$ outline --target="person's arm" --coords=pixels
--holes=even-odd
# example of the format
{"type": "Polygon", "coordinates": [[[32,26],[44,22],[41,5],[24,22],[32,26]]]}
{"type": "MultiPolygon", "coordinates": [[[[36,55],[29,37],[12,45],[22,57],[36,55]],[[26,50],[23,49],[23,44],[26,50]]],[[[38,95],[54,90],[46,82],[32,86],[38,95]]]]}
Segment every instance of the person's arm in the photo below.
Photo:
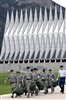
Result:
{"type": "Polygon", "coordinates": [[[55,74],[53,74],[53,78],[55,81],[56,77],[55,74]]]}
{"type": "Polygon", "coordinates": [[[60,74],[60,69],[58,73],[58,78],[57,78],[59,82],[60,74]]]}
{"type": "Polygon", "coordinates": [[[66,77],[66,69],[65,71],[65,79],[66,77]]]}
{"type": "Polygon", "coordinates": [[[41,78],[41,76],[38,72],[38,78],[41,78]]]}
{"type": "Polygon", "coordinates": [[[23,79],[23,85],[25,83],[26,75],[27,74],[24,74],[23,79]]]}
{"type": "Polygon", "coordinates": [[[58,79],[60,76],[60,70],[58,73],[58,79]]]}
{"type": "Polygon", "coordinates": [[[10,79],[10,75],[5,79],[4,83],[5,83],[10,79]]]}
{"type": "Polygon", "coordinates": [[[22,83],[23,85],[23,76],[21,76],[22,83]]]}
{"type": "Polygon", "coordinates": [[[19,81],[19,76],[16,76],[16,81],[18,87],[19,81]]]}

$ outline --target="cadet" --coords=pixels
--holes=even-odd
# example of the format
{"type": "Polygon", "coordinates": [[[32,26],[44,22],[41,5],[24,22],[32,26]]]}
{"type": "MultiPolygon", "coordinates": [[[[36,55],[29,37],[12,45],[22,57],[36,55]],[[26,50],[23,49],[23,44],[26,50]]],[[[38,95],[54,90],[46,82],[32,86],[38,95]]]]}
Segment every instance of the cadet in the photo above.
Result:
{"type": "Polygon", "coordinates": [[[24,76],[24,80],[26,80],[26,85],[28,93],[27,98],[31,97],[30,96],[30,85],[33,77],[31,72],[30,71],[30,67],[29,66],[25,69],[27,69],[27,71],[24,76]]]}
{"type": "Polygon", "coordinates": [[[64,93],[64,86],[65,82],[66,72],[64,69],[63,65],[60,65],[60,69],[58,74],[59,80],[59,85],[61,89],[60,93],[61,92],[63,95],[64,93]]]}
{"type": "Polygon", "coordinates": [[[16,72],[17,76],[17,85],[20,87],[24,86],[23,85],[23,77],[20,73],[20,71],[18,71],[16,72]]]}
{"type": "Polygon", "coordinates": [[[54,91],[53,82],[55,78],[54,72],[53,74],[51,69],[49,69],[48,78],[48,82],[51,88],[51,93],[55,92],[54,91]]]}
{"type": "MultiPolygon", "coordinates": [[[[35,82],[39,77],[40,79],[40,74],[38,73],[38,69],[36,68],[34,68],[33,79],[35,82]]],[[[35,94],[37,97],[38,94],[38,90],[39,92],[37,85],[36,88],[35,94]]]]}
{"type": "MultiPolygon", "coordinates": [[[[13,70],[10,70],[10,75],[5,79],[4,83],[6,83],[6,81],[10,80],[10,84],[12,85],[12,92],[13,90],[16,86],[17,80],[16,75],[15,75],[13,70]]],[[[13,98],[13,94],[14,96],[13,92],[11,97],[13,98]]]]}
{"type": "Polygon", "coordinates": [[[48,92],[48,87],[47,89],[48,83],[48,75],[45,70],[46,69],[41,70],[44,72],[41,74],[42,80],[44,82],[45,86],[44,90],[46,91],[43,93],[47,94],[48,92]]]}
{"type": "Polygon", "coordinates": [[[33,80],[38,80],[36,79],[41,78],[41,76],[38,72],[38,69],[36,68],[34,68],[33,80]]]}

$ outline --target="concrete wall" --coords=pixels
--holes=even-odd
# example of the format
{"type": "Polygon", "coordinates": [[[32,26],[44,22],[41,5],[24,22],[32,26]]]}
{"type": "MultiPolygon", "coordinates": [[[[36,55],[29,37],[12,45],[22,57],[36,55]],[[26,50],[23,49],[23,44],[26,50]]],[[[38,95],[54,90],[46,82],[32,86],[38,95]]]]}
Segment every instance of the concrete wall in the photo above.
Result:
{"type": "Polygon", "coordinates": [[[11,69],[13,69],[15,71],[20,70],[21,71],[25,71],[26,66],[30,66],[31,68],[36,66],[40,71],[44,68],[47,70],[50,68],[53,70],[59,70],[60,66],[59,68],[60,65],[64,65],[65,70],[66,68],[66,63],[23,63],[19,64],[0,64],[0,72],[6,72],[10,70],[11,69]]]}

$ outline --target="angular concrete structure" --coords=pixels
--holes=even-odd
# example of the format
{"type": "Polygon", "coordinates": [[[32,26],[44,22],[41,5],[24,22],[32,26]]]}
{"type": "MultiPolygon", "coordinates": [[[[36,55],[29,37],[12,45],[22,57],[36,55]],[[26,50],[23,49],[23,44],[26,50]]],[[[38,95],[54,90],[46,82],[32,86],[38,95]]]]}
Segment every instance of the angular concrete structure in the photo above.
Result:
{"type": "Polygon", "coordinates": [[[11,16],[11,20],[9,17],[9,13],[7,10],[7,14],[5,27],[3,41],[1,53],[0,57],[0,61],[29,61],[34,60],[32,61],[39,60],[37,61],[45,60],[43,61],[50,60],[62,60],[66,59],[66,9],[65,12],[65,17],[63,17],[62,9],[61,5],[60,8],[59,19],[58,17],[57,12],[57,8],[55,5],[54,19],[52,13],[52,9],[50,6],[49,20],[48,17],[48,13],[46,8],[45,6],[44,13],[44,18],[43,20],[42,10],[44,9],[40,8],[39,15],[39,17],[37,11],[38,11],[36,7],[34,13],[34,19],[33,16],[32,9],[30,9],[30,13],[28,18],[27,9],[25,11],[25,18],[23,17],[23,13],[21,9],[20,18],[18,15],[18,10],[16,10],[15,21],[14,19],[14,15],[12,10],[11,16]]]}

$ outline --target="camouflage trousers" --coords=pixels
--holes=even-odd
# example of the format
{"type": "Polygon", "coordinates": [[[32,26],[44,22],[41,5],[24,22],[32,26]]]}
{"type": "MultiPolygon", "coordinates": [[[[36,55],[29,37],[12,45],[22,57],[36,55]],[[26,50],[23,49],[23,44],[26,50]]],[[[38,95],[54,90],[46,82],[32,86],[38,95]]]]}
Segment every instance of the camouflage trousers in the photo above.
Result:
{"type": "Polygon", "coordinates": [[[48,92],[48,81],[43,81],[44,83],[44,88],[45,92],[48,92]]]}
{"type": "Polygon", "coordinates": [[[12,89],[13,90],[16,86],[18,84],[14,83],[11,83],[12,89]]]}
{"type": "Polygon", "coordinates": [[[53,82],[51,81],[49,81],[50,89],[51,87],[51,92],[54,92],[53,82]]]}
{"type": "Polygon", "coordinates": [[[30,88],[31,80],[26,80],[26,87],[29,95],[30,91],[30,88]]]}

